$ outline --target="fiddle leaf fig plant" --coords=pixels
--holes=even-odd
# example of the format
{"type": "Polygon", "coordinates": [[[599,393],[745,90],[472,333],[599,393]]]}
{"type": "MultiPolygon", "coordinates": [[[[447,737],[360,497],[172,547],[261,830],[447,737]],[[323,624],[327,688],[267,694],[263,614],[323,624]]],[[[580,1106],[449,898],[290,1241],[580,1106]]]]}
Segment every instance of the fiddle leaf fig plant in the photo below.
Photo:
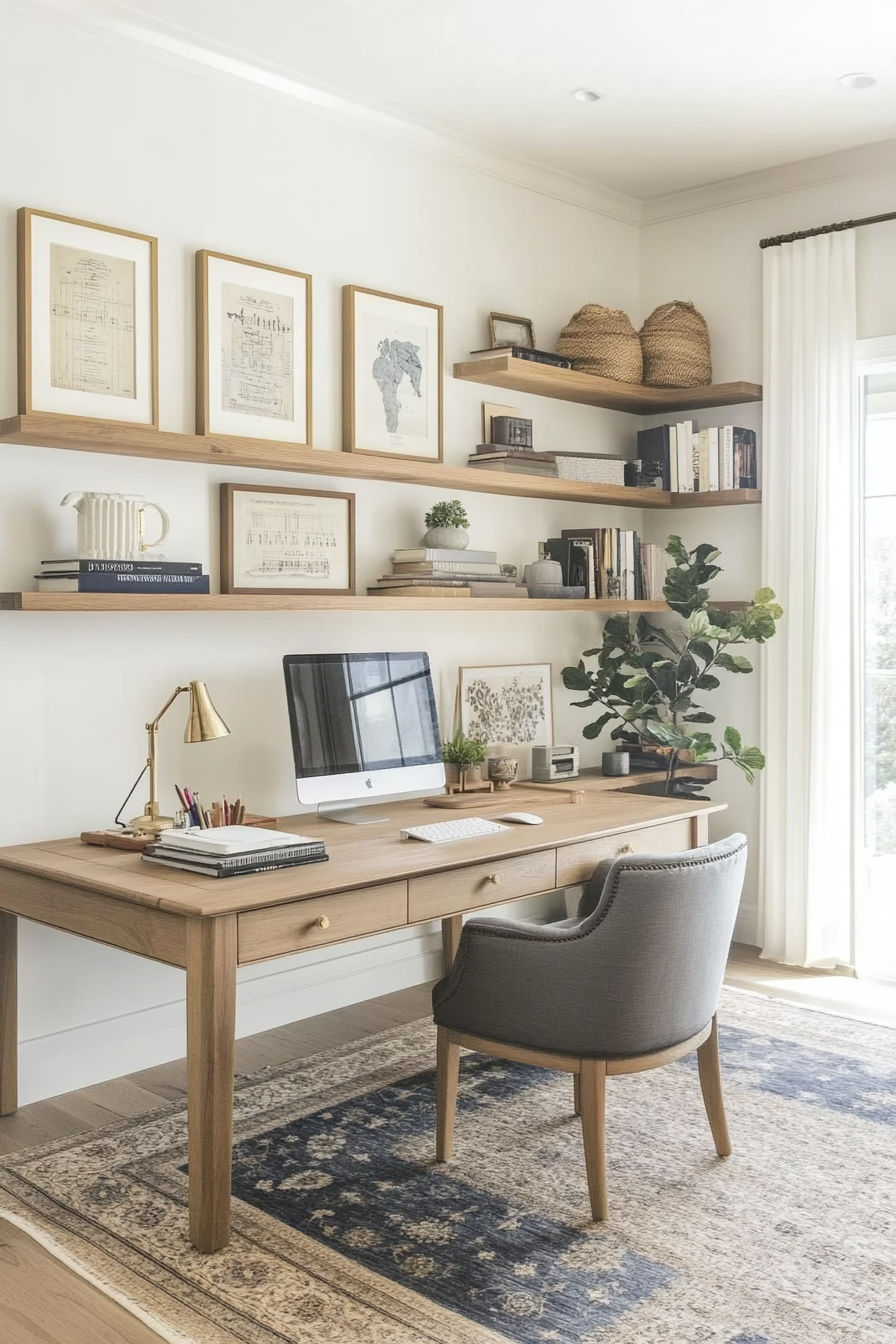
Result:
{"type": "Polygon", "coordinates": [[[773,637],[783,612],[770,588],[759,589],[746,609],[733,610],[712,606],[707,585],[720,573],[718,548],[706,542],[689,551],[677,535],[668,537],[666,551],[673,561],[666,575],[663,594],[671,609],[686,620],[683,629],[664,628],[639,615],[633,632],[628,614],[613,615],[605,621],[602,645],[585,651],[577,666],[562,669],[563,684],[570,690],[587,692],[587,698],[572,703],[578,707],[603,711],[582,730],[585,739],[595,739],[613,722],[612,739],[632,744],[645,743],[655,746],[666,761],[665,794],[695,797],[703,786],[699,779],[675,773],[679,764],[729,760],[741,770],[751,784],[766,762],[763,753],[756,746],[745,746],[738,730],[728,725],[719,744],[703,726],[715,722],[715,716],[703,707],[701,695],[720,686],[719,672],[745,676],[754,670],[751,661],[737,650],[749,643],[763,643],[773,637]],[[596,657],[597,669],[587,669],[583,659],[596,657]]]}

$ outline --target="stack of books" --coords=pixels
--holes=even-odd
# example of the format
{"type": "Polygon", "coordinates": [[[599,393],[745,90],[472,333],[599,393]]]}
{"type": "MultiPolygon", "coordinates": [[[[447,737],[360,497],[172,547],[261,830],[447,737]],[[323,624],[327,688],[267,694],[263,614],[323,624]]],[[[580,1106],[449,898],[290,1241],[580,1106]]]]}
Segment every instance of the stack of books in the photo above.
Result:
{"type": "Polygon", "coordinates": [[[480,469],[538,475],[562,479],[579,480],[608,485],[624,485],[625,459],[611,455],[578,453],[562,451],[537,452],[527,449],[491,444],[480,444],[468,458],[468,466],[480,469]]]}
{"type": "Polygon", "coordinates": [[[207,877],[218,878],[237,876],[326,861],[328,857],[323,841],[311,837],[255,827],[238,825],[206,829],[195,828],[173,829],[162,832],[158,841],[146,846],[141,857],[146,861],[197,873],[207,877]]]}
{"type": "Polygon", "coordinates": [[[36,576],[38,592],[104,593],[173,593],[209,594],[209,575],[203,574],[201,562],[173,562],[139,559],[65,559],[41,561],[41,572],[36,576]]]}
{"type": "Polygon", "coordinates": [[[641,462],[641,479],[652,478],[659,488],[684,493],[758,488],[756,431],[734,426],[724,426],[699,430],[695,420],[671,423],[638,432],[638,457],[641,462]]]}
{"type": "Polygon", "coordinates": [[[392,555],[392,573],[384,576],[366,592],[370,595],[390,595],[412,598],[434,597],[457,598],[480,597],[527,597],[526,589],[518,586],[515,576],[504,572],[494,551],[444,549],[420,547],[396,550],[392,555]]]}
{"type": "Polygon", "coordinates": [[[547,352],[535,349],[513,345],[499,346],[470,352],[472,358],[477,359],[505,356],[526,360],[565,369],[572,369],[572,364],[569,359],[552,352],[547,352]]]}

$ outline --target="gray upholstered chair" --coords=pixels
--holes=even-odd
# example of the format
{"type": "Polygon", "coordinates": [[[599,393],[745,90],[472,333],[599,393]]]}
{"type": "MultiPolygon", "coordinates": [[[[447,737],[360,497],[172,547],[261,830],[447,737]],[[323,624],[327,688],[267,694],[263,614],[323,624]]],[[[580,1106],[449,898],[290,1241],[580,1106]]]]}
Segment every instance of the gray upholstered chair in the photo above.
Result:
{"type": "Polygon", "coordinates": [[[547,925],[478,917],[465,924],[453,968],[433,989],[434,1019],[438,1029],[437,1106],[437,1161],[452,1157],[460,1048],[573,1073],[575,1082],[575,1109],[581,1116],[588,1187],[594,1220],[607,1218],[604,1136],[605,1083],[608,1075],[637,1072],[670,1062],[696,1049],[703,1098],[717,1153],[726,1157],[731,1150],[721,1092],[716,1012],[743,881],[747,854],[746,837],[737,833],[717,843],[674,855],[631,855],[601,862],[583,893],[575,918],[547,925]]]}

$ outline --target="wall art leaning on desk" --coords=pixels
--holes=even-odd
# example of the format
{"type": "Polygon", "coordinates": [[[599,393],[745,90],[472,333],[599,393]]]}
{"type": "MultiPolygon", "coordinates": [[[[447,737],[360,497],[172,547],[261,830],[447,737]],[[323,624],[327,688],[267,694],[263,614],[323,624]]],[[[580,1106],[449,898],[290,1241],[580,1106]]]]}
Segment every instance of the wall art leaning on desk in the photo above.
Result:
{"type": "Polygon", "coordinates": [[[222,484],[220,495],[221,523],[221,592],[234,594],[269,593],[352,595],[355,590],[354,541],[355,495],[281,487],[257,487],[239,484],[222,484]]]}
{"type": "Polygon", "coordinates": [[[343,446],[346,451],[379,453],[397,457],[442,461],[442,306],[352,286],[343,287],[343,446]]]}
{"type": "Polygon", "coordinates": [[[465,734],[485,742],[488,746],[525,747],[551,744],[553,739],[551,664],[461,667],[459,689],[461,726],[465,734]]]}
{"type": "Polygon", "coordinates": [[[141,425],[158,425],[157,239],[126,230],[23,207],[18,211],[19,321],[19,413],[44,412],[141,425]]]}
{"type": "Polygon", "coordinates": [[[312,278],[308,274],[204,250],[196,253],[197,359],[197,433],[223,434],[307,445],[311,443],[312,278]]]}

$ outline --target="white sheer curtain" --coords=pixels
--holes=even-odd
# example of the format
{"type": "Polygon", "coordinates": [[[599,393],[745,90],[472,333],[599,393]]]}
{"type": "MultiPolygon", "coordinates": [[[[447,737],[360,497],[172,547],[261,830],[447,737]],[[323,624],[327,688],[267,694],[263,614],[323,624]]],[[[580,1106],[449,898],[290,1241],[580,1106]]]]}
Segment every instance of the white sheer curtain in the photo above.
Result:
{"type": "Polygon", "coordinates": [[[768,762],[762,781],[759,929],[763,957],[808,967],[851,963],[852,812],[851,745],[853,670],[851,627],[855,461],[855,234],[848,229],[764,249],[764,352],[762,582],[774,589],[785,611],[778,633],[762,650],[761,740],[768,762]]]}

